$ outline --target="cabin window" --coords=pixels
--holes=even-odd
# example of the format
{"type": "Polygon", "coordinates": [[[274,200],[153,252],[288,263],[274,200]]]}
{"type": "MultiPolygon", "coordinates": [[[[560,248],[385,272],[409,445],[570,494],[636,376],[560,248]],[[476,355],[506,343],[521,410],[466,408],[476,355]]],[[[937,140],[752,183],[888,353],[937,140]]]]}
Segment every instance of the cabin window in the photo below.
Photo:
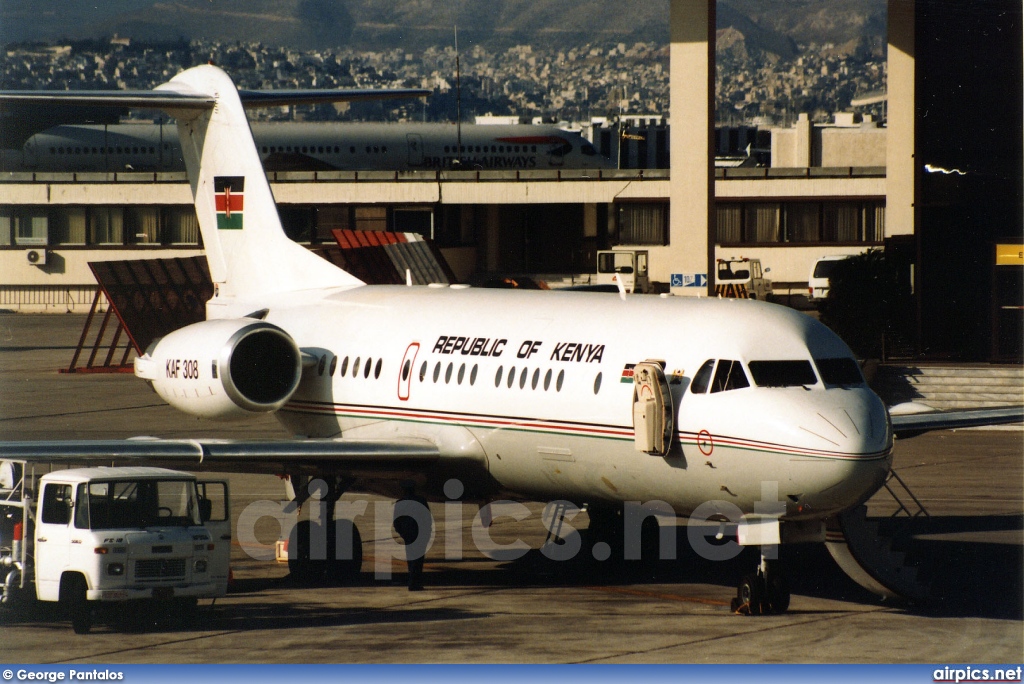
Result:
{"type": "Polygon", "coordinates": [[[510,368],[507,379],[507,388],[511,389],[511,388],[515,381],[515,368],[514,366],[510,368]]]}
{"type": "Polygon", "coordinates": [[[813,385],[817,384],[817,378],[809,361],[805,360],[783,360],[779,361],[748,361],[748,367],[756,385],[760,387],[789,387],[813,385]]]}
{"type": "Polygon", "coordinates": [[[409,376],[411,369],[411,361],[407,359],[403,367],[401,377],[403,382],[407,380],[409,376]]]}
{"type": "Polygon", "coordinates": [[[333,376],[336,370],[338,362],[337,356],[333,356],[330,365],[328,375],[333,376]]]}
{"type": "Polygon", "coordinates": [[[556,391],[560,392],[562,388],[564,380],[564,370],[561,370],[557,378],[556,383],[556,391]]]}
{"type": "Polygon", "coordinates": [[[548,391],[551,383],[553,371],[550,369],[545,373],[544,386],[544,391],[548,391]]]}
{"type": "Polygon", "coordinates": [[[378,379],[381,373],[382,367],[382,359],[378,359],[374,369],[374,375],[375,379],[378,379]]]}
{"type": "Polygon", "coordinates": [[[855,360],[851,358],[833,358],[829,359],[815,359],[815,363],[824,383],[828,385],[835,385],[842,386],[863,384],[864,380],[859,367],[855,360]]]}
{"type": "Polygon", "coordinates": [[[360,361],[361,361],[360,357],[357,357],[354,362],[353,365],[352,377],[354,378],[358,377],[359,370],[360,366],[360,361]]]}
{"type": "Polygon", "coordinates": [[[363,375],[364,375],[364,379],[368,378],[370,373],[372,361],[372,359],[368,357],[365,363],[363,375]]]}
{"type": "Polygon", "coordinates": [[[499,387],[501,382],[503,371],[503,366],[499,366],[496,373],[495,378],[495,388],[499,387]]]}
{"type": "Polygon", "coordinates": [[[425,360],[421,366],[419,373],[419,379],[422,383],[425,379],[427,374],[428,364],[425,360]]]}
{"type": "Polygon", "coordinates": [[[751,386],[741,365],[738,361],[726,360],[720,360],[718,363],[711,389],[712,393],[745,388],[751,386]]]}
{"type": "Polygon", "coordinates": [[[318,364],[318,375],[323,376],[326,366],[326,355],[320,357],[318,364]]]}
{"type": "Polygon", "coordinates": [[[433,373],[433,382],[437,384],[440,374],[441,365],[439,361],[435,365],[433,373]]]}
{"type": "Polygon", "coordinates": [[[465,372],[466,368],[465,364],[461,364],[457,376],[457,384],[461,385],[463,382],[465,376],[465,372]]]}
{"type": "Polygon", "coordinates": [[[475,363],[471,371],[470,378],[470,385],[474,385],[477,377],[478,371],[478,365],[475,363]]]}
{"type": "Polygon", "coordinates": [[[595,396],[599,392],[602,382],[602,373],[599,372],[596,377],[594,383],[594,389],[593,389],[595,396]]]}
{"type": "Polygon", "coordinates": [[[536,390],[539,382],[540,373],[540,369],[535,369],[532,377],[531,384],[532,389],[536,390]]]}
{"type": "Polygon", "coordinates": [[[453,372],[453,363],[449,363],[446,369],[445,376],[445,384],[449,384],[451,380],[453,372]]]}
{"type": "Polygon", "coordinates": [[[344,377],[347,373],[348,368],[349,364],[349,357],[347,356],[343,359],[341,369],[339,373],[339,377],[344,377]]]}
{"type": "Polygon", "coordinates": [[[524,367],[521,372],[520,375],[519,385],[520,389],[525,388],[526,381],[528,376],[528,369],[524,367]]]}

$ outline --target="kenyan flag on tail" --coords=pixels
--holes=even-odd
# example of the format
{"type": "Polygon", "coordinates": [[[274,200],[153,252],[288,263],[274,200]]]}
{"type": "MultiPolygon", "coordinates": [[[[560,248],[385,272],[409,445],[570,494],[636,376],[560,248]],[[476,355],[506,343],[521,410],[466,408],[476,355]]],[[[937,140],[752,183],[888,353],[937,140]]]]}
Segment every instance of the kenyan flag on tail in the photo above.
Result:
{"type": "Polygon", "coordinates": [[[243,229],[244,177],[215,177],[214,180],[217,218],[217,228],[239,230],[243,229]]]}

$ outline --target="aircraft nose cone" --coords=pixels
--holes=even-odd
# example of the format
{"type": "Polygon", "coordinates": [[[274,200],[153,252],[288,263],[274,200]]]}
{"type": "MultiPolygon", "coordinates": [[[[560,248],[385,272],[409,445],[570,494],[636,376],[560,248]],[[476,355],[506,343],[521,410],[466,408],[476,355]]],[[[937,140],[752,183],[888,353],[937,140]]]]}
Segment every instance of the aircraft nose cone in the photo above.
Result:
{"type": "Polygon", "coordinates": [[[801,429],[822,442],[822,448],[831,449],[850,456],[877,454],[888,449],[890,445],[890,434],[886,412],[881,400],[871,391],[844,392],[837,402],[819,402],[801,424],[801,429]]]}
{"type": "Polygon", "coordinates": [[[823,453],[820,461],[799,463],[795,469],[801,473],[801,502],[809,512],[837,512],[854,506],[864,501],[882,486],[891,466],[891,434],[884,406],[878,397],[866,388],[862,390],[843,390],[828,393],[829,397],[817,401],[800,424],[800,428],[823,453]]]}

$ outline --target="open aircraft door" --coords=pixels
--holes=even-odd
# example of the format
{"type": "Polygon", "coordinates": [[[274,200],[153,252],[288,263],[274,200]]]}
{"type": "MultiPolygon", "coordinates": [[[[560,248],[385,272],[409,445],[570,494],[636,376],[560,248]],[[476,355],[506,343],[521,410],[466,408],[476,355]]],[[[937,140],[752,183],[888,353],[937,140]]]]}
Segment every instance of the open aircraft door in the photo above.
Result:
{"type": "Polygon", "coordinates": [[[636,365],[634,369],[633,420],[636,450],[655,455],[665,456],[671,447],[674,431],[674,404],[669,385],[664,372],[663,362],[648,360],[636,365]]]}
{"type": "Polygon", "coordinates": [[[420,134],[407,134],[408,164],[413,167],[422,166],[424,162],[423,142],[420,134]]]}
{"type": "Polygon", "coordinates": [[[398,398],[402,401],[407,401],[409,398],[413,372],[415,361],[420,347],[419,343],[415,342],[409,345],[406,350],[400,368],[400,376],[398,386],[398,398]]]}

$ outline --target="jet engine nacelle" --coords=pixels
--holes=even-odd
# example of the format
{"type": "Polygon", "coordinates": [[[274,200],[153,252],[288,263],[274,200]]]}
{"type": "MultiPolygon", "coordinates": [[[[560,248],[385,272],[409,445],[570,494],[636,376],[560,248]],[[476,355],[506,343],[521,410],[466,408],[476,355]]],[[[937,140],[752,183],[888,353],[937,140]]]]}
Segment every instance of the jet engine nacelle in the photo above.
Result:
{"type": "Polygon", "coordinates": [[[267,322],[244,318],[206,321],[187,326],[156,340],[142,357],[135,359],[135,375],[151,382],[154,389],[167,403],[188,414],[215,420],[238,419],[252,414],[276,411],[285,404],[299,385],[302,370],[301,354],[294,341],[284,330],[267,322]]]}

